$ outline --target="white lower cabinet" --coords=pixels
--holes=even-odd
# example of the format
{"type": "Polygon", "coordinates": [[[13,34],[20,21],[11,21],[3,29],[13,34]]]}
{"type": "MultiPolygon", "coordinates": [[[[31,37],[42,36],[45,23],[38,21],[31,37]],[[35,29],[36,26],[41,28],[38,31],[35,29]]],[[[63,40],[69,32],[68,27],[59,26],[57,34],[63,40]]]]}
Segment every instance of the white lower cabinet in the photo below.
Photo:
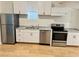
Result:
{"type": "MultiPolygon", "coordinates": [[[[27,33],[25,33],[25,37],[27,40],[27,42],[32,42],[39,43],[39,30],[31,30],[33,31],[29,30],[31,31],[27,31],[27,33]],[[26,36],[27,34],[27,38],[26,36]]],[[[24,41],[26,41],[25,38],[24,41]]]]}
{"type": "Polygon", "coordinates": [[[39,43],[39,30],[33,30],[29,29],[31,30],[26,29],[22,30],[16,29],[16,42],[26,42],[35,43],[39,43]]]}
{"type": "Polygon", "coordinates": [[[67,45],[74,45],[79,46],[79,33],[75,33],[69,32],[68,34],[67,41],[67,45]]]}

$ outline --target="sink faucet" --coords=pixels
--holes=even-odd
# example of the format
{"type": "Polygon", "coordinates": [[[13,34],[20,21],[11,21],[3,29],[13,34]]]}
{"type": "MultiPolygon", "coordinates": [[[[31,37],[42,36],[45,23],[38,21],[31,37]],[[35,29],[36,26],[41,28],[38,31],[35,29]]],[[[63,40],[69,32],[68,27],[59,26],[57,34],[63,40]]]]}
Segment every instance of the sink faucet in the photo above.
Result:
{"type": "Polygon", "coordinates": [[[32,28],[35,26],[31,25],[32,28]]]}
{"type": "Polygon", "coordinates": [[[39,28],[39,24],[35,26],[31,25],[31,28],[35,29],[36,27],[38,29],[39,28]]]}

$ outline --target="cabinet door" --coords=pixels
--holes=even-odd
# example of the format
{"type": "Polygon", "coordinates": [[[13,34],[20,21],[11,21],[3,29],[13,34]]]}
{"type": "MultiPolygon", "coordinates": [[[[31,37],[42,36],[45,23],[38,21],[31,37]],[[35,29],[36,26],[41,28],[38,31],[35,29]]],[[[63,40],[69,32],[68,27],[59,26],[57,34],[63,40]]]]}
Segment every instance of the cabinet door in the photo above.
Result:
{"type": "Polygon", "coordinates": [[[28,30],[24,30],[25,33],[23,35],[23,42],[31,42],[31,38],[32,40],[31,36],[31,32],[28,30]]]}
{"type": "Polygon", "coordinates": [[[1,4],[0,3],[1,13],[9,14],[13,14],[13,3],[9,1],[4,1],[6,2],[0,2],[1,4]]]}
{"type": "Polygon", "coordinates": [[[39,43],[39,30],[33,30],[32,35],[32,42],[39,43]]]}
{"type": "MultiPolygon", "coordinates": [[[[76,33],[76,37],[75,38],[76,38],[75,45],[78,45],[79,46],[79,33],[76,33]]],[[[75,40],[75,39],[74,39],[75,40]]]]}
{"type": "Polygon", "coordinates": [[[53,7],[51,11],[51,16],[64,16],[66,13],[68,8],[58,7],[53,7]]]}
{"type": "Polygon", "coordinates": [[[16,29],[16,42],[20,42],[21,37],[20,39],[21,36],[21,34],[20,30],[16,29]]]}
{"type": "Polygon", "coordinates": [[[45,15],[51,15],[51,1],[45,1],[43,7],[44,5],[43,9],[44,8],[45,15]]]}
{"type": "Polygon", "coordinates": [[[68,33],[67,41],[67,45],[74,45],[75,41],[74,42],[75,36],[73,33],[68,33]]]}
{"type": "Polygon", "coordinates": [[[38,1],[29,1],[31,2],[27,2],[28,8],[27,10],[30,11],[37,11],[38,13],[38,6],[39,8],[38,1]]]}
{"type": "Polygon", "coordinates": [[[27,2],[19,1],[18,2],[14,2],[14,13],[17,14],[26,14],[27,12],[26,13],[27,9],[27,2]]]}
{"type": "Polygon", "coordinates": [[[23,39],[27,42],[35,43],[39,43],[39,30],[27,30],[27,33],[24,34],[26,35],[25,38],[27,39],[23,39]]]}
{"type": "Polygon", "coordinates": [[[43,6],[44,1],[43,3],[43,1],[39,1],[38,4],[38,14],[40,15],[44,15],[44,11],[45,13],[44,8],[46,6],[43,6]]]}
{"type": "Polygon", "coordinates": [[[22,14],[27,14],[28,8],[28,2],[19,2],[20,6],[19,9],[19,13],[22,14]]]}
{"type": "Polygon", "coordinates": [[[14,2],[14,13],[17,14],[26,14],[27,12],[26,13],[27,9],[27,2],[17,1],[19,2],[14,2]]]}
{"type": "Polygon", "coordinates": [[[2,5],[1,7],[1,0],[0,3],[0,14],[2,10],[1,9],[2,5]]]}
{"type": "Polygon", "coordinates": [[[77,33],[68,33],[67,41],[67,45],[79,45],[79,40],[78,37],[79,39],[79,34],[77,33]]]}
{"type": "Polygon", "coordinates": [[[41,1],[39,2],[38,3],[38,14],[41,15],[51,15],[51,2],[47,1],[41,1]]]}
{"type": "Polygon", "coordinates": [[[25,36],[25,31],[24,30],[20,30],[20,38],[19,42],[24,42],[24,38],[25,40],[24,36],[25,38],[24,34],[25,36]]]}
{"type": "Polygon", "coordinates": [[[14,12],[15,14],[19,14],[20,11],[19,11],[21,7],[19,6],[21,5],[20,2],[13,2],[14,6],[14,12]]]}

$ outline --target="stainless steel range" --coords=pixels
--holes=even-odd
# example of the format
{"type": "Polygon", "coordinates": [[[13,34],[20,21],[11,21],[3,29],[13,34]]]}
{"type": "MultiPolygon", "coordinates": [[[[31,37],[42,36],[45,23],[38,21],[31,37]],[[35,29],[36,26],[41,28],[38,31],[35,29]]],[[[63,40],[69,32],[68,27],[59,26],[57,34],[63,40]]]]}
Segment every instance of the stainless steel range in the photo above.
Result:
{"type": "Polygon", "coordinates": [[[64,25],[65,24],[53,24],[51,25],[52,31],[52,35],[53,33],[52,37],[53,43],[54,41],[61,42],[66,42],[67,38],[67,30],[65,30],[64,25]]]}

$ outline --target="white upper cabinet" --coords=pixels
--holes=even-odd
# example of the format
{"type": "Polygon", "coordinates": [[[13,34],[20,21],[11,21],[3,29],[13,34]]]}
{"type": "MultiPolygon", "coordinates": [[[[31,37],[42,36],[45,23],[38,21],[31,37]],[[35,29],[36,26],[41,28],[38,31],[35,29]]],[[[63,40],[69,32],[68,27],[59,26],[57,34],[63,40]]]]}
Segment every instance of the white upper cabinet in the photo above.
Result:
{"type": "Polygon", "coordinates": [[[4,1],[2,2],[0,2],[0,13],[11,14],[13,13],[13,2],[7,1],[6,2],[4,1]]]}
{"type": "Polygon", "coordinates": [[[38,2],[38,11],[39,15],[51,15],[51,5],[52,5],[51,1],[42,1],[38,2]]]}
{"type": "Polygon", "coordinates": [[[30,1],[26,2],[14,2],[14,13],[19,14],[27,14],[28,11],[33,11],[31,10],[37,11],[39,15],[50,15],[51,11],[51,2],[47,1],[49,2],[45,1],[47,2],[37,1],[30,1]]]}
{"type": "Polygon", "coordinates": [[[1,1],[0,3],[0,14],[1,12],[1,1]]]}
{"type": "Polygon", "coordinates": [[[26,10],[25,8],[24,10],[22,9],[26,6],[27,7],[24,2],[14,2],[14,13],[18,14],[23,12],[25,10],[26,10]],[[24,3],[24,4],[23,5],[23,3],[24,3]],[[21,11],[20,12],[20,10],[21,10],[21,11]]]}
{"type": "Polygon", "coordinates": [[[36,2],[24,2],[20,1],[22,2],[14,2],[14,13],[19,14],[27,14],[27,12],[32,10],[32,9],[36,11],[38,11],[37,4],[36,2]]]}
{"type": "Polygon", "coordinates": [[[67,9],[68,8],[60,7],[52,7],[51,16],[62,16],[66,15],[67,9]]]}
{"type": "Polygon", "coordinates": [[[14,13],[19,14],[19,7],[21,7],[20,4],[21,6],[20,2],[13,2],[14,6],[14,13]]]}
{"type": "Polygon", "coordinates": [[[44,5],[43,9],[44,7],[45,15],[51,15],[51,7],[52,9],[51,4],[53,4],[49,1],[45,1],[43,7],[44,5]]]}

